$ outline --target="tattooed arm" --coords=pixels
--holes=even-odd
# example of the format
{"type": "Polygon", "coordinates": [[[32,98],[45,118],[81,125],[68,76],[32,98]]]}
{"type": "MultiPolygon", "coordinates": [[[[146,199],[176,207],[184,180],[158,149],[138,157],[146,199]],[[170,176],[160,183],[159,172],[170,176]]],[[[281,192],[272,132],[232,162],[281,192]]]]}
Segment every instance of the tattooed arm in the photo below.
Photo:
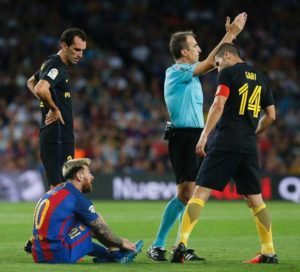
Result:
{"type": "Polygon", "coordinates": [[[122,248],[123,246],[123,240],[114,234],[109,228],[103,219],[99,216],[97,219],[91,222],[90,222],[89,226],[92,228],[95,238],[104,245],[108,247],[117,247],[122,248]]]}
{"type": "Polygon", "coordinates": [[[99,216],[95,221],[90,222],[89,226],[92,228],[93,232],[93,236],[101,243],[107,247],[115,247],[127,249],[135,251],[136,250],[135,245],[126,239],[124,239],[120,238],[111,231],[103,219],[99,216]]]}

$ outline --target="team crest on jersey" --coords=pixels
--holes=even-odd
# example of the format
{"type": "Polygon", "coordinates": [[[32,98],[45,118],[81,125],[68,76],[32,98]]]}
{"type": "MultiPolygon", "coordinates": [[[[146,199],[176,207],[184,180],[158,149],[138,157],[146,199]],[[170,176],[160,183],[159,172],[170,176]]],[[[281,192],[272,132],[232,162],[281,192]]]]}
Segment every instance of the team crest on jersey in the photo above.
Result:
{"type": "Polygon", "coordinates": [[[48,73],[47,75],[53,80],[57,77],[58,73],[58,70],[56,68],[52,68],[48,73]]]}
{"type": "Polygon", "coordinates": [[[92,205],[87,209],[92,213],[96,213],[95,209],[93,205],[92,205]]]}

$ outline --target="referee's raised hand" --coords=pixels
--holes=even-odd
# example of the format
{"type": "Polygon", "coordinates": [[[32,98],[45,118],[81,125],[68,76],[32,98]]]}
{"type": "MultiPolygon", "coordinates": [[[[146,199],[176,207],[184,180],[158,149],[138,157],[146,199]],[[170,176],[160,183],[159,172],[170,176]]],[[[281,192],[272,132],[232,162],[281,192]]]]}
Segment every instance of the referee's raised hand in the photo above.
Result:
{"type": "Polygon", "coordinates": [[[229,32],[235,36],[236,37],[243,29],[246,23],[247,19],[247,14],[246,12],[242,12],[235,17],[233,22],[231,24],[230,21],[230,17],[227,17],[226,20],[225,27],[227,32],[229,32]]]}

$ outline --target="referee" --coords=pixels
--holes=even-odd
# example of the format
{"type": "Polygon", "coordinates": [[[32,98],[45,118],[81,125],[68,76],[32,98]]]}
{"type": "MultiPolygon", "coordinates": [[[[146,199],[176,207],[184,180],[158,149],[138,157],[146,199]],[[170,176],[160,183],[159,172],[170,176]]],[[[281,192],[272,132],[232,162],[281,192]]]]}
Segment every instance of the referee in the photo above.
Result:
{"type": "MultiPolygon", "coordinates": [[[[195,34],[191,31],[177,32],[172,34],[170,42],[170,51],[174,58],[175,63],[166,70],[166,75],[164,85],[164,97],[171,121],[171,128],[165,137],[169,142],[169,150],[171,163],[176,177],[177,191],[177,195],[169,201],[165,208],[155,240],[147,251],[147,256],[155,261],[166,261],[166,253],[165,246],[167,237],[176,220],[181,217],[187,203],[192,196],[195,186],[196,177],[200,166],[201,160],[194,151],[204,126],[203,107],[203,96],[201,83],[198,76],[207,72],[214,68],[214,64],[213,57],[222,43],[227,42],[231,42],[242,30],[246,22],[247,17],[247,13],[240,13],[231,24],[228,16],[225,26],[227,32],[221,41],[203,61],[199,62],[199,56],[201,50],[195,38],[195,34]]],[[[204,259],[196,255],[192,249],[188,249],[185,253],[184,260],[195,261],[203,260],[204,259]]]]}

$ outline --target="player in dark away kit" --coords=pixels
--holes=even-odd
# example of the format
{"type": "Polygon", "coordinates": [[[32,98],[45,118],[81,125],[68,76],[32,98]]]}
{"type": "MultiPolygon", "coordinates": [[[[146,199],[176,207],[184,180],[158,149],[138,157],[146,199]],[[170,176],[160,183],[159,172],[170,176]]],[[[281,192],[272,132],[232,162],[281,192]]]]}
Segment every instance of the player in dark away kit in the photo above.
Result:
{"type": "Polygon", "coordinates": [[[74,157],[73,115],[72,110],[71,89],[70,91],[68,68],[71,65],[76,65],[83,56],[83,52],[86,48],[86,35],[81,29],[71,28],[64,31],[61,37],[61,48],[57,54],[50,55],[44,62],[39,70],[28,80],[27,85],[30,90],[37,98],[41,100],[40,105],[42,115],[42,119],[40,129],[40,156],[45,169],[48,183],[50,187],[55,186],[64,181],[61,172],[62,166],[64,162],[74,157]]]}
{"type": "Polygon", "coordinates": [[[234,45],[228,43],[222,45],[214,57],[215,62],[219,69],[218,86],[214,102],[211,107],[208,115],[207,122],[199,139],[196,149],[197,154],[205,157],[197,177],[197,185],[192,198],[189,202],[185,210],[180,228],[180,233],[171,262],[182,262],[190,234],[198,221],[201,211],[209,197],[212,189],[222,191],[231,177],[235,181],[238,193],[244,196],[253,215],[261,244],[260,254],[244,263],[279,263],[274,250],[272,234],[272,221],[261,195],[260,180],[260,172],[256,142],[256,136],[269,127],[275,119],[275,110],[273,98],[268,81],[264,75],[241,60],[238,48],[234,45]],[[204,151],[208,136],[217,123],[217,126],[207,153],[204,151]],[[263,109],[265,114],[260,118],[259,113],[263,109]]]}

